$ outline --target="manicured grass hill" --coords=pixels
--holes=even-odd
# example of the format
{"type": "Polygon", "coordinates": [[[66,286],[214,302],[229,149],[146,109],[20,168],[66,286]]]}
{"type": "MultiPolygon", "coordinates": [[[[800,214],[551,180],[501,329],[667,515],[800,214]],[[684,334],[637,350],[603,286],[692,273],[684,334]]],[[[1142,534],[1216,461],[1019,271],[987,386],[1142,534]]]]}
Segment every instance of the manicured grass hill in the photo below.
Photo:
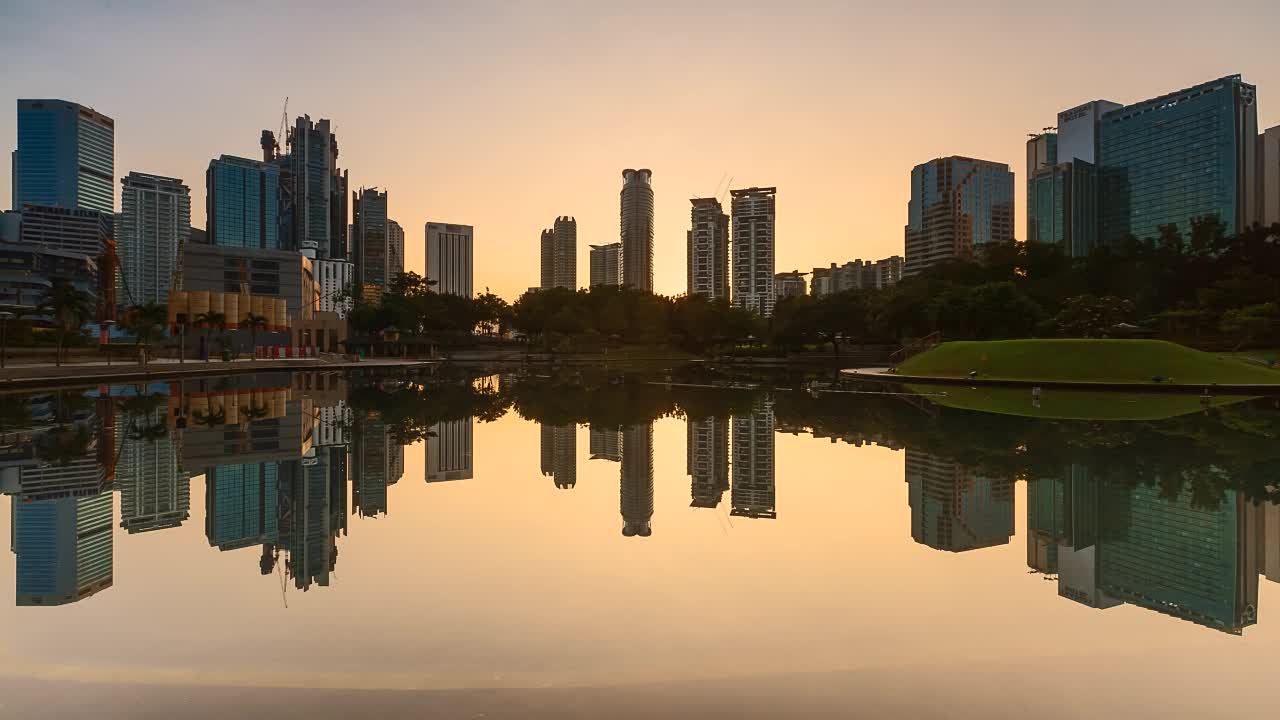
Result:
{"type": "MultiPolygon", "coordinates": [[[[952,386],[942,389],[936,385],[907,385],[935,404],[956,409],[1042,419],[1106,421],[1156,421],[1203,411],[1205,407],[1199,395],[1167,393],[1131,393],[1108,391],[1070,390],[1045,390],[1037,404],[1027,388],[980,386],[976,387],[952,386]]],[[[1219,407],[1249,400],[1246,396],[1218,395],[1209,401],[1210,407],[1219,407]]]]}
{"type": "Polygon", "coordinates": [[[1280,384],[1280,372],[1236,358],[1219,356],[1165,341],[1100,339],[1038,339],[979,342],[948,342],[908,359],[896,368],[899,375],[962,378],[977,370],[977,377],[991,379],[1153,384],[1154,376],[1177,385],[1226,384],[1280,384]]]}

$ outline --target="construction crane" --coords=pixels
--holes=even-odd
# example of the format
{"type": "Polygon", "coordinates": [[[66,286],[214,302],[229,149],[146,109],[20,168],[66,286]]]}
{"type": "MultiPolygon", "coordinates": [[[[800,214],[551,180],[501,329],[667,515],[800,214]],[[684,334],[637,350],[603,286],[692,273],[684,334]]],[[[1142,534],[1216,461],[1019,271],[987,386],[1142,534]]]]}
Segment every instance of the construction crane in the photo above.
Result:
{"type": "Polygon", "coordinates": [[[282,141],[286,142],[287,147],[287,140],[285,135],[286,131],[288,111],[287,111],[289,99],[286,95],[283,106],[280,121],[280,125],[278,137],[282,141]]]}

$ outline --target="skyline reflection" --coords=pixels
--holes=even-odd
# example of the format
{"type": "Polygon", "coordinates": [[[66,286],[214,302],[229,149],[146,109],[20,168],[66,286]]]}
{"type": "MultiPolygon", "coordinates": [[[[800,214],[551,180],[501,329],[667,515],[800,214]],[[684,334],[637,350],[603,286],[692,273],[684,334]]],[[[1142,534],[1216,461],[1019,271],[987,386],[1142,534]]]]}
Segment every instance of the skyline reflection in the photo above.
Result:
{"type": "MultiPolygon", "coordinates": [[[[343,544],[358,541],[360,523],[395,514],[392,489],[405,475],[405,445],[424,444],[426,483],[476,479],[475,427],[505,416],[510,402],[538,419],[539,475],[553,479],[551,490],[572,493],[578,486],[580,432],[587,433],[586,458],[618,462],[620,532],[626,538],[648,538],[663,530],[655,505],[655,453],[679,451],[655,446],[654,423],[672,411],[644,406],[652,397],[628,388],[614,390],[644,407],[614,407],[612,416],[569,417],[544,401],[555,397],[530,380],[429,382],[349,380],[338,373],[276,373],[196,381],[113,386],[4,398],[0,483],[11,504],[15,605],[62,605],[83,601],[114,587],[114,553],[127,551],[133,535],[168,532],[191,521],[191,483],[203,478],[203,528],[209,549],[255,556],[258,571],[302,591],[331,586],[343,544]],[[118,548],[112,527],[126,531],[118,548]],[[119,520],[111,494],[120,493],[119,520]]],[[[964,447],[910,434],[905,428],[920,410],[913,402],[842,411],[797,400],[803,393],[726,391],[714,396],[678,396],[676,417],[685,424],[684,468],[689,482],[689,511],[773,522],[790,483],[845,482],[844,467],[825,477],[779,476],[775,447],[778,433],[803,434],[859,448],[873,443],[898,455],[908,490],[905,505],[885,510],[905,514],[913,542],[938,551],[967,554],[1009,544],[1017,534],[1017,483],[1025,483],[1026,567],[1054,583],[1058,597],[1099,611],[1125,604],[1238,636],[1257,622],[1260,578],[1280,583],[1280,506],[1251,495],[1250,486],[1220,486],[1227,464],[1201,467],[1189,452],[1172,471],[1165,458],[1139,457],[1119,466],[1106,445],[1072,457],[1027,458],[1037,444],[1018,440],[1006,457],[992,452],[964,458],[964,447]],[[874,434],[843,426],[867,411],[887,410],[874,434]]],[[[983,441],[1006,444],[1004,421],[992,420],[983,441]]],[[[1272,410],[1243,405],[1233,411],[1274,421],[1272,410]]],[[[1128,439],[1138,447],[1149,441],[1139,434],[1128,439]]]]}

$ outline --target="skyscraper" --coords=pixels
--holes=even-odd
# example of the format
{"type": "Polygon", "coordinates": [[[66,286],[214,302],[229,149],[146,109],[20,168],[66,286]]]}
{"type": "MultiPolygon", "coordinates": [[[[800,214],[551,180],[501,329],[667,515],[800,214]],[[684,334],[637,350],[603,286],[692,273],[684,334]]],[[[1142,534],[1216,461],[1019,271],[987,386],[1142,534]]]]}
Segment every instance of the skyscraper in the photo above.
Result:
{"type": "Polygon", "coordinates": [[[614,427],[600,427],[593,424],[589,430],[589,446],[590,460],[600,459],[617,462],[621,460],[621,432],[614,427]]]}
{"type": "Polygon", "coordinates": [[[12,545],[16,558],[16,604],[20,606],[62,605],[76,602],[111,587],[113,583],[113,496],[108,490],[92,496],[32,501],[14,501],[12,507],[12,545]]]}
{"type": "Polygon", "coordinates": [[[206,175],[206,233],[209,244],[214,246],[271,249],[281,249],[279,206],[279,171],[276,165],[227,155],[210,162],[206,175]]]}
{"type": "Polygon", "coordinates": [[[1058,113],[1056,133],[1049,129],[1028,141],[1027,192],[1027,241],[1059,245],[1065,255],[1072,257],[1086,257],[1097,244],[1098,216],[1098,181],[1097,164],[1099,128],[1104,113],[1122,106],[1109,101],[1095,100],[1058,113]]]}
{"type": "Polygon", "coordinates": [[[387,477],[388,461],[388,434],[386,424],[377,413],[361,413],[354,428],[352,452],[353,461],[351,476],[353,511],[364,517],[375,517],[386,513],[388,509],[387,477]]]}
{"type": "Polygon", "coordinates": [[[621,434],[620,509],[623,520],[622,534],[627,537],[647,537],[652,534],[651,521],[654,510],[653,442],[653,426],[651,422],[623,427],[621,434]]]}
{"type": "Polygon", "coordinates": [[[474,226],[449,223],[427,222],[425,227],[426,241],[425,267],[427,280],[434,282],[433,288],[435,292],[453,294],[468,298],[473,296],[474,226]]]}
{"type": "Polygon", "coordinates": [[[702,295],[713,300],[721,299],[728,300],[730,296],[729,269],[729,216],[725,214],[719,200],[712,198],[691,198],[691,228],[687,233],[687,294],[692,295],[702,295]]]}
{"type": "Polygon", "coordinates": [[[347,208],[346,203],[347,175],[337,167],[338,145],[327,118],[314,123],[305,115],[297,118],[288,140],[289,154],[281,159],[281,167],[288,170],[288,182],[284,192],[290,212],[289,223],[292,235],[289,248],[297,250],[308,257],[342,259],[346,257],[347,208]]]}
{"type": "Polygon", "coordinates": [[[652,292],[653,288],[654,196],[650,169],[627,169],[623,171],[624,185],[621,191],[620,236],[623,258],[623,284],[642,290],[652,292]]]}
{"type": "Polygon", "coordinates": [[[753,188],[732,190],[732,301],[736,307],[752,310],[765,317],[771,316],[776,298],[774,286],[775,262],[775,206],[776,188],[753,188]]]}
{"type": "Polygon", "coordinates": [[[280,468],[283,463],[278,461],[255,463],[238,463],[210,467],[205,471],[206,487],[205,532],[210,545],[226,551],[262,544],[274,544],[278,542],[278,520],[280,468]]]}
{"type": "Polygon", "coordinates": [[[364,286],[386,287],[389,281],[387,274],[388,246],[387,240],[388,196],[386,192],[380,192],[375,188],[363,188],[353,195],[353,212],[355,236],[352,240],[352,248],[356,265],[355,271],[357,283],[364,286]]]}
{"type": "Polygon", "coordinates": [[[725,490],[729,489],[729,422],[727,418],[708,417],[697,420],[687,420],[687,473],[691,479],[691,507],[713,508],[718,506],[725,490]]]}
{"type": "Polygon", "coordinates": [[[1280,125],[1266,130],[1257,140],[1258,160],[1257,179],[1257,207],[1259,215],[1259,222],[1263,225],[1269,227],[1280,222],[1280,125]]]}
{"type": "Polygon", "coordinates": [[[388,219],[386,227],[387,231],[387,256],[386,275],[388,284],[393,281],[404,272],[404,231],[396,221],[388,219]]]}
{"type": "Polygon", "coordinates": [[[166,303],[174,272],[178,269],[182,250],[190,236],[190,190],[179,179],[133,172],[122,179],[121,212],[115,228],[115,239],[122,266],[124,302],[131,305],[166,303]]]}
{"type": "Polygon", "coordinates": [[[425,481],[429,483],[435,482],[472,479],[474,471],[473,460],[473,417],[436,423],[432,426],[431,433],[427,440],[425,481]]]}
{"type": "Polygon", "coordinates": [[[114,219],[113,215],[95,210],[27,204],[23,209],[20,230],[21,243],[38,246],[43,249],[71,252],[96,260],[105,253],[112,241],[114,219]]]}
{"type": "Polygon", "coordinates": [[[12,208],[19,211],[27,204],[86,209],[114,213],[114,120],[100,113],[72,102],[54,99],[18,99],[17,104],[17,145],[12,156],[12,208]]]}
{"type": "Polygon", "coordinates": [[[1251,225],[1258,215],[1255,203],[1258,129],[1255,88],[1236,74],[1110,111],[1102,116],[1099,130],[1100,242],[1111,243],[1130,236],[1140,239],[1159,239],[1164,226],[1174,227],[1187,238],[1193,219],[1217,218],[1228,236],[1251,225]]]}
{"type": "Polygon", "coordinates": [[[575,219],[567,216],[557,217],[552,229],[544,230],[541,235],[540,242],[541,272],[540,271],[541,288],[545,290],[555,287],[561,287],[573,290],[577,289],[576,259],[577,255],[577,228],[575,219]]]}
{"type": "Polygon", "coordinates": [[[622,246],[620,242],[602,245],[590,245],[590,287],[620,285],[622,277],[622,246]]]}
{"type": "Polygon", "coordinates": [[[1006,243],[1014,240],[1014,176],[1006,164],[958,156],[931,160],[913,168],[911,176],[911,196],[905,233],[905,258],[904,275],[911,275],[944,261],[970,256],[976,248],[988,243],[1006,243]]]}
{"type": "Polygon", "coordinates": [[[736,415],[731,418],[732,452],[731,470],[732,476],[731,489],[732,515],[753,518],[776,518],[775,449],[773,400],[761,398],[754,401],[750,415],[736,415]]]}

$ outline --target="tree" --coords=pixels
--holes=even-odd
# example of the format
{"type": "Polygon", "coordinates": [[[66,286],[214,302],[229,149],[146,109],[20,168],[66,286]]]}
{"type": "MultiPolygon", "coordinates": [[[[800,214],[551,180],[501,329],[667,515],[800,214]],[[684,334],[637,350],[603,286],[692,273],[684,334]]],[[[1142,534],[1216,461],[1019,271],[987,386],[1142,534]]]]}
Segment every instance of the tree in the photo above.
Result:
{"type": "Polygon", "coordinates": [[[46,294],[39,308],[51,314],[57,335],[57,344],[55,364],[60,366],[64,360],[65,350],[65,339],[68,333],[79,330],[92,316],[95,299],[88,293],[77,289],[70,285],[61,283],[52,287],[46,294]]]}
{"type": "Polygon", "coordinates": [[[195,324],[199,326],[205,330],[204,338],[205,344],[205,362],[209,361],[209,346],[212,339],[212,331],[217,330],[220,334],[225,330],[226,324],[226,318],[224,313],[216,312],[198,313],[195,318],[195,324]]]}
{"type": "MultiPolygon", "coordinates": [[[[135,345],[148,351],[154,340],[164,336],[164,329],[167,322],[167,308],[164,304],[152,303],[131,306],[126,312],[121,326],[135,336],[135,345]]],[[[148,354],[142,354],[144,365],[148,354]]]]}
{"type": "Polygon", "coordinates": [[[1271,336],[1275,328],[1280,326],[1280,307],[1274,302],[1227,310],[1222,316],[1221,327],[1223,332],[1237,337],[1237,349],[1259,338],[1271,336]]]}
{"type": "Polygon", "coordinates": [[[264,330],[268,324],[268,319],[263,315],[255,314],[251,312],[245,316],[243,322],[251,332],[251,360],[256,359],[257,337],[258,330],[264,330]]]}
{"type": "Polygon", "coordinates": [[[1119,324],[1131,322],[1135,311],[1134,304],[1129,300],[1113,296],[1097,297],[1090,295],[1080,295],[1066,300],[1053,320],[1055,334],[1065,337],[1105,337],[1119,324]]]}

